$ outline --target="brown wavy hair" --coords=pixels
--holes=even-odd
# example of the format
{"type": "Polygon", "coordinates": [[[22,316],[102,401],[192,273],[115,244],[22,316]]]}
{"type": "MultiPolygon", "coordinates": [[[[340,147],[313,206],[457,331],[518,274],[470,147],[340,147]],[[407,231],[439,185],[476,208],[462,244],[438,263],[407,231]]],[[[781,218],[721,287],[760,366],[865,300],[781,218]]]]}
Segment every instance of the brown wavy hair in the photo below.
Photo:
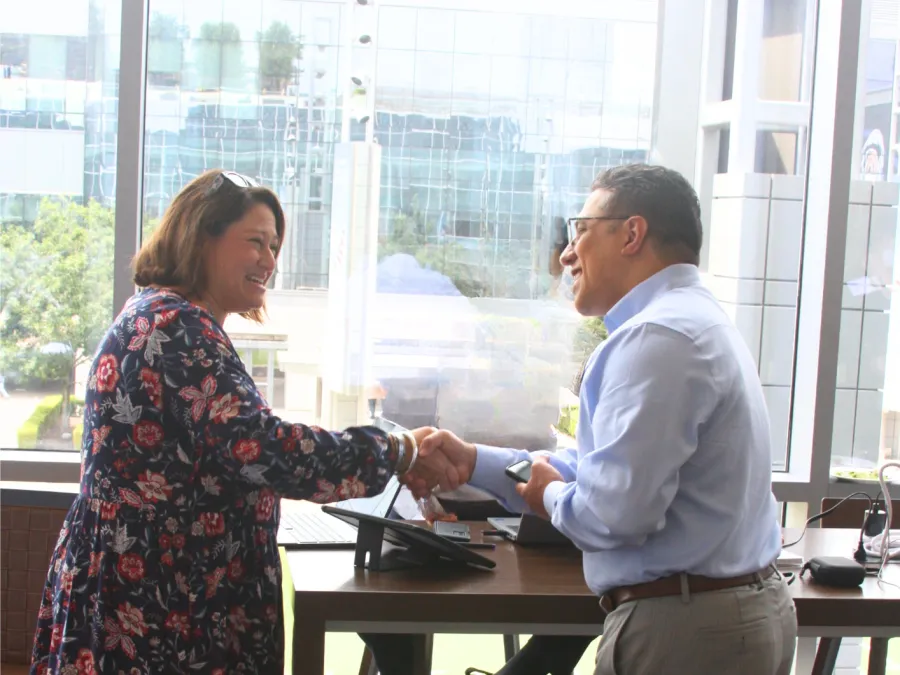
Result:
{"type": "MultiPolygon", "coordinates": [[[[216,189],[213,185],[223,170],[210,170],[200,175],[185,186],[172,201],[158,226],[142,245],[132,264],[134,283],[140,287],[154,286],[173,287],[193,297],[201,296],[207,285],[204,262],[209,244],[215,239],[223,235],[230,225],[239,220],[256,204],[263,204],[271,210],[275,218],[278,241],[277,259],[284,239],[285,225],[284,213],[276,194],[266,187],[239,187],[225,178],[216,189]]],[[[264,307],[240,314],[246,318],[261,323],[266,313],[264,307]]]]}

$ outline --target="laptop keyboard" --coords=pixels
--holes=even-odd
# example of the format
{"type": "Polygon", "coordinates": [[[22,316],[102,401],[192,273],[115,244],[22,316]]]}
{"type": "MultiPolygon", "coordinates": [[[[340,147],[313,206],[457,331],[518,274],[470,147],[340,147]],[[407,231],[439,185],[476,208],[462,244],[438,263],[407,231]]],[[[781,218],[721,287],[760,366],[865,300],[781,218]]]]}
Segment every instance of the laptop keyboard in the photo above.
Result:
{"type": "Polygon", "coordinates": [[[312,512],[308,513],[283,513],[281,517],[280,528],[291,539],[298,542],[308,542],[337,543],[348,542],[352,543],[356,541],[356,530],[331,516],[320,512],[312,512]]]}

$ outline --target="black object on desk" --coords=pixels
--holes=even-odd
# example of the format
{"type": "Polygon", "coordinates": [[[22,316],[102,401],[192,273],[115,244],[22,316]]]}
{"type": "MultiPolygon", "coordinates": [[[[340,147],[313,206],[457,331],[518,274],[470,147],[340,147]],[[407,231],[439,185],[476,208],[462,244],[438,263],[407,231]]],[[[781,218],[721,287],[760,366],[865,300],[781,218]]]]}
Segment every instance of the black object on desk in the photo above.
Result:
{"type": "Polygon", "coordinates": [[[322,510],[358,528],[354,563],[356,567],[364,567],[371,571],[384,571],[421,566],[444,565],[469,565],[493,570],[495,562],[458,543],[446,539],[425,528],[410,524],[323,505],[322,510]],[[386,543],[397,548],[385,548],[386,543]]]}

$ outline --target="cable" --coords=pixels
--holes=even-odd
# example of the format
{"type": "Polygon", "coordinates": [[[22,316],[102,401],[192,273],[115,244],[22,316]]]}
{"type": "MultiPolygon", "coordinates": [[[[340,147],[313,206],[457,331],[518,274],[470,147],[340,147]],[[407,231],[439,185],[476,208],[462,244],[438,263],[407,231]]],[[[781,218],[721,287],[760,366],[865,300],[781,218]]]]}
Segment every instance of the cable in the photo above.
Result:
{"type": "MultiPolygon", "coordinates": [[[[788,548],[795,545],[801,541],[804,536],[809,525],[830,514],[847,501],[852,498],[858,496],[864,497],[868,500],[870,512],[873,507],[873,501],[870,495],[864,492],[855,492],[842,499],[832,507],[811,517],[806,521],[799,537],[793,542],[783,544],[781,548],[788,548]]],[[[862,548],[862,532],[861,530],[859,547],[862,548]]]]}
{"type": "Polygon", "coordinates": [[[887,518],[881,539],[881,563],[877,577],[880,581],[884,581],[883,574],[885,566],[891,558],[890,547],[890,533],[893,513],[891,496],[884,475],[886,468],[891,467],[900,468],[900,461],[894,460],[884,462],[879,468],[878,475],[879,485],[884,496],[885,508],[887,514],[887,518]]]}

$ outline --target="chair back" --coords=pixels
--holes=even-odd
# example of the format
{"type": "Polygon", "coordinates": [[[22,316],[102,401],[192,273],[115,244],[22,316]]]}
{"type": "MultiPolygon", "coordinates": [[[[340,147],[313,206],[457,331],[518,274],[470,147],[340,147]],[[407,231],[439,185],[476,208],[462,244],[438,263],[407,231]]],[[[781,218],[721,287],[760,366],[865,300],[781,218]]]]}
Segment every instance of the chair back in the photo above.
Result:
{"type": "MultiPolygon", "coordinates": [[[[862,527],[868,505],[868,500],[860,498],[853,498],[848,500],[832,513],[821,519],[820,524],[822,528],[849,528],[858,529],[862,527]]],[[[827,511],[842,500],[835,498],[824,498],[821,503],[821,512],[827,511]]],[[[892,509],[894,516],[894,523],[897,523],[900,516],[900,500],[894,499],[892,503],[892,509]]]]}

